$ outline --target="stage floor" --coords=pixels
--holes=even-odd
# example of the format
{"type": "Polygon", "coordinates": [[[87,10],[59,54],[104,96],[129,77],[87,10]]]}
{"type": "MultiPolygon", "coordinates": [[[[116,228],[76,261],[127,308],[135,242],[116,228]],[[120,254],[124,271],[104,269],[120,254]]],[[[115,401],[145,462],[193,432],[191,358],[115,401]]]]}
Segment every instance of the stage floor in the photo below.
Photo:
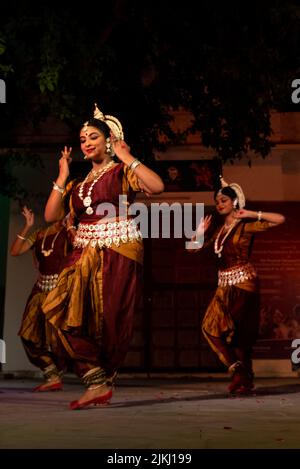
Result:
{"type": "Polygon", "coordinates": [[[300,380],[295,378],[256,379],[256,395],[249,397],[228,397],[227,391],[228,379],[210,379],[196,378],[166,379],[126,378],[119,377],[111,404],[105,407],[74,411],[68,410],[68,403],[79,397],[83,389],[76,379],[67,379],[63,391],[48,393],[33,393],[31,389],[41,381],[17,379],[0,379],[0,416],[1,422],[0,449],[75,449],[156,449],[171,448],[175,449],[256,448],[300,448],[300,380]]]}

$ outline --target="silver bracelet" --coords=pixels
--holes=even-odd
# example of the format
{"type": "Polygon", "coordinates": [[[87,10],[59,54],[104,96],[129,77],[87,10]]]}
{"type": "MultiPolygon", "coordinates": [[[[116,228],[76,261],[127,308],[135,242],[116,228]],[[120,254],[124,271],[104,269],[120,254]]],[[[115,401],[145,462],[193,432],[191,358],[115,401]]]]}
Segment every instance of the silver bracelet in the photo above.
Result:
{"type": "Polygon", "coordinates": [[[128,166],[128,170],[129,169],[133,171],[135,170],[137,166],[141,164],[141,162],[137,159],[136,159],[128,166]]]}
{"type": "Polygon", "coordinates": [[[57,185],[57,184],[54,180],[53,183],[53,190],[55,190],[61,193],[62,195],[64,192],[64,188],[61,187],[57,185]]]}
{"type": "Polygon", "coordinates": [[[17,233],[17,237],[22,240],[25,241],[27,240],[27,238],[22,236],[18,234],[17,233]]]}
{"type": "Polygon", "coordinates": [[[262,217],[262,211],[258,211],[257,213],[257,217],[258,221],[261,221],[262,217]]]}

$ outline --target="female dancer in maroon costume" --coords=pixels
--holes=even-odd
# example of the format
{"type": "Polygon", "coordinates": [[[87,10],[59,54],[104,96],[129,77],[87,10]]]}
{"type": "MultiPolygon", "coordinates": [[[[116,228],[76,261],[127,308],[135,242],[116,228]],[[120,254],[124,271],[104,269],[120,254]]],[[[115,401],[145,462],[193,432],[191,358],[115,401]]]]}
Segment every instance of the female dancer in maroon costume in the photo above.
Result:
{"type": "MultiPolygon", "coordinates": [[[[259,326],[259,295],[257,274],[253,266],[249,261],[253,240],[253,235],[283,223],[285,219],[283,215],[277,213],[257,212],[244,209],[245,203],[245,198],[241,188],[237,183],[228,184],[221,178],[222,187],[215,195],[216,209],[223,218],[224,223],[205,245],[214,243],[214,251],[219,260],[218,287],[212,300],[208,307],[202,323],[202,331],[209,344],[232,374],[232,381],[228,388],[231,393],[237,392],[244,393],[250,392],[253,387],[252,348],[257,338],[259,326]]],[[[198,228],[197,237],[204,234],[210,225],[212,216],[206,216],[198,228]]]]}
{"type": "MultiPolygon", "coordinates": [[[[131,336],[134,312],[139,302],[141,290],[143,247],[140,232],[132,219],[119,212],[119,196],[126,195],[129,204],[133,202],[136,192],[142,190],[149,194],[160,193],[164,188],[163,183],[159,176],[131,155],[129,148],[124,141],[123,131],[120,122],[112,116],[104,116],[96,106],[94,117],[84,124],[80,132],[81,148],[85,156],[92,164],[92,169],[81,183],[74,183],[71,197],[70,208],[77,227],[73,252],[59,278],[57,286],[48,296],[43,306],[43,310],[47,318],[56,328],[66,351],[73,361],[75,371],[88,389],[80,399],[71,403],[71,409],[78,409],[92,405],[108,403],[112,395],[111,377],[115,375],[128,350],[131,336]],[[104,216],[106,211],[99,209],[101,203],[114,209],[115,216],[104,216]],[[111,159],[115,153],[120,161],[116,163],[111,159]]],[[[65,147],[59,165],[59,174],[46,205],[45,216],[47,221],[53,221],[58,218],[61,210],[61,199],[68,176],[71,150],[65,147]]]]}
{"type": "Polygon", "coordinates": [[[19,333],[26,353],[31,363],[41,369],[46,381],[33,390],[41,392],[58,390],[62,389],[61,375],[65,367],[65,360],[54,329],[45,320],[41,307],[48,293],[55,287],[59,274],[62,269],[62,262],[67,253],[70,243],[68,231],[63,221],[59,221],[45,228],[36,229],[30,236],[26,236],[34,224],[34,213],[24,205],[22,212],[25,218],[25,224],[13,243],[10,250],[11,255],[18,256],[32,249],[38,266],[39,276],[27,301],[19,333]]]}

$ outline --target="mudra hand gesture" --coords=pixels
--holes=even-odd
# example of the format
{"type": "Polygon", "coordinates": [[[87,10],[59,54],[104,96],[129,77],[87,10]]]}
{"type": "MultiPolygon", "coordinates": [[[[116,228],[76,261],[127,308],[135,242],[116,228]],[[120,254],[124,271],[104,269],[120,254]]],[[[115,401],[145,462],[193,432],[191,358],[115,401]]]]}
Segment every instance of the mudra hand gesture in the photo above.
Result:
{"type": "Polygon", "coordinates": [[[203,218],[204,217],[202,217],[198,226],[195,234],[192,240],[198,239],[199,237],[203,236],[209,227],[211,223],[212,215],[208,215],[203,218]]]}
{"type": "Polygon", "coordinates": [[[202,217],[194,235],[192,236],[191,241],[186,244],[186,248],[191,252],[195,252],[199,251],[202,247],[204,242],[204,234],[207,230],[209,227],[211,223],[212,215],[208,215],[203,218],[204,217],[202,217]]]}
{"type": "Polygon", "coordinates": [[[66,178],[69,176],[69,165],[72,160],[71,156],[70,156],[72,151],[72,147],[68,148],[69,147],[65,146],[63,151],[61,151],[61,155],[62,155],[59,161],[59,170],[60,176],[62,176],[66,178]]]}
{"type": "Polygon", "coordinates": [[[33,226],[34,224],[34,214],[32,210],[30,209],[25,205],[24,206],[21,213],[25,218],[26,222],[26,226],[29,228],[33,226]]]}

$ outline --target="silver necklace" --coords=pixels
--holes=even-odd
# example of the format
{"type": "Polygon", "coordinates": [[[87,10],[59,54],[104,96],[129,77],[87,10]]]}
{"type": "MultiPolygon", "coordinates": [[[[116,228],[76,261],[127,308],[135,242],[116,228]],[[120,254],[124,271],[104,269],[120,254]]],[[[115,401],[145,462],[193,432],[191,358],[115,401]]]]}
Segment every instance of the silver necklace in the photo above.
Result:
{"type": "Polygon", "coordinates": [[[89,216],[90,215],[94,212],[93,208],[91,207],[92,199],[91,194],[94,186],[104,174],[105,173],[114,165],[114,161],[110,161],[109,163],[98,171],[92,170],[90,171],[84,180],[80,185],[79,191],[78,193],[79,197],[83,202],[83,204],[86,208],[86,212],[89,216]],[[86,196],[84,198],[83,194],[84,186],[87,182],[91,174],[94,176],[96,173],[97,175],[94,179],[89,188],[86,196]]]}
{"type": "Polygon", "coordinates": [[[215,240],[214,246],[214,250],[215,254],[217,254],[219,258],[222,256],[222,252],[224,243],[226,239],[229,235],[230,233],[239,221],[240,220],[234,220],[227,228],[227,229],[226,233],[221,241],[220,246],[219,245],[219,241],[221,234],[225,231],[226,227],[225,223],[220,230],[215,240]]]}

